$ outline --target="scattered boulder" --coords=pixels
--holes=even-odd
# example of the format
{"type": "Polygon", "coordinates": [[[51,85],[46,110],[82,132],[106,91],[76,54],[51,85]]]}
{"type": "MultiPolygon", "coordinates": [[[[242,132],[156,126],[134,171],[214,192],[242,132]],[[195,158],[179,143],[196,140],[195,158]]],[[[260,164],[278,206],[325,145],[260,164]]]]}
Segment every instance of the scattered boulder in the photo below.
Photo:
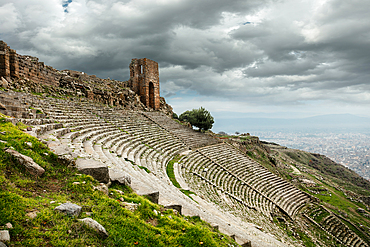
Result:
{"type": "Polygon", "coordinates": [[[98,232],[101,237],[106,238],[108,237],[108,234],[105,228],[100,224],[96,221],[90,218],[86,218],[82,219],[79,219],[79,221],[83,222],[83,223],[92,228],[97,232],[98,232]]]}
{"type": "Polygon", "coordinates": [[[75,204],[69,203],[65,203],[56,207],[54,210],[56,210],[67,215],[72,216],[78,216],[80,214],[82,207],[75,204]]]}
{"type": "Polygon", "coordinates": [[[33,159],[16,151],[9,148],[4,151],[8,153],[11,155],[22,165],[32,174],[36,176],[41,176],[45,171],[43,168],[36,163],[35,163],[33,159]]]}
{"type": "Polygon", "coordinates": [[[87,159],[79,158],[76,161],[76,165],[79,172],[84,173],[82,174],[90,175],[100,182],[103,183],[108,183],[109,181],[109,175],[108,166],[102,162],[91,159],[87,159]]]}
{"type": "Polygon", "coordinates": [[[10,235],[8,230],[1,230],[0,233],[0,241],[10,241],[10,235]]]}

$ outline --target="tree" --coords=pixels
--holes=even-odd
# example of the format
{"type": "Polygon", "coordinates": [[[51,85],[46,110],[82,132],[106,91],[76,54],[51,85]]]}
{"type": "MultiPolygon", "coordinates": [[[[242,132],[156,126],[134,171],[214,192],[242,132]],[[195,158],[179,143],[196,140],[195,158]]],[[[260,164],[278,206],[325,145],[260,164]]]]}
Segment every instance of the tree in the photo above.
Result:
{"type": "Polygon", "coordinates": [[[186,111],[179,116],[179,120],[188,122],[193,126],[199,128],[199,131],[206,130],[208,130],[212,128],[214,122],[214,118],[211,115],[209,111],[202,107],[198,108],[200,109],[194,109],[190,111],[186,111]]]}

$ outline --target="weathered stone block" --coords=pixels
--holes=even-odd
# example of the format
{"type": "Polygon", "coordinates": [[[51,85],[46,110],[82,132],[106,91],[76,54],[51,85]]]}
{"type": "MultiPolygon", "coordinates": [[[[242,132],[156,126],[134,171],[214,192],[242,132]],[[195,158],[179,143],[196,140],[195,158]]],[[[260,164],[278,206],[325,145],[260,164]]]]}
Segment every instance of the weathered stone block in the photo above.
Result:
{"type": "Polygon", "coordinates": [[[151,202],[158,204],[159,200],[159,193],[157,190],[156,192],[152,192],[147,194],[142,194],[142,195],[147,197],[151,202]]]}
{"type": "Polygon", "coordinates": [[[76,165],[78,170],[82,173],[88,175],[90,175],[100,182],[104,183],[108,183],[109,181],[109,173],[108,166],[102,162],[91,159],[87,159],[79,158],[76,161],[76,165]]]}
{"type": "Polygon", "coordinates": [[[182,205],[174,204],[172,205],[168,205],[163,207],[166,209],[173,209],[178,211],[180,215],[181,213],[182,215],[182,205]]]}
{"type": "Polygon", "coordinates": [[[10,149],[6,149],[5,152],[9,153],[11,155],[32,174],[37,176],[41,176],[45,171],[43,168],[33,161],[33,159],[18,152],[14,150],[10,149]]]}
{"type": "Polygon", "coordinates": [[[123,172],[122,170],[112,169],[110,169],[109,172],[109,177],[112,182],[116,182],[123,185],[129,186],[131,183],[131,177],[123,172]]]}

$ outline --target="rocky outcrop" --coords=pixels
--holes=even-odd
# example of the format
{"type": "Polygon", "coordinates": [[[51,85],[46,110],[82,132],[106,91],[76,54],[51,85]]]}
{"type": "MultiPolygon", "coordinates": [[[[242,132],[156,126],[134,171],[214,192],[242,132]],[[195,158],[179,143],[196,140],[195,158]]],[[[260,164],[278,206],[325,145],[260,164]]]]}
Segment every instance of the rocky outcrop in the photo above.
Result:
{"type": "Polygon", "coordinates": [[[6,149],[5,152],[6,152],[13,156],[14,158],[17,162],[25,167],[27,171],[28,171],[33,175],[37,176],[41,176],[45,171],[43,168],[36,163],[35,163],[33,159],[16,151],[12,149],[6,149]]]}

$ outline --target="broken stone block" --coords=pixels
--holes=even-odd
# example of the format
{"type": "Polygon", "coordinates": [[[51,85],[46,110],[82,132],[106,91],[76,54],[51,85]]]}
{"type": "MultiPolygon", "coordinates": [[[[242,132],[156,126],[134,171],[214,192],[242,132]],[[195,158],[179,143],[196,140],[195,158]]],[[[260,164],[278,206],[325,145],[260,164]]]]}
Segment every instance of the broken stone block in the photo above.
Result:
{"type": "Polygon", "coordinates": [[[114,169],[110,169],[109,172],[109,177],[112,182],[116,182],[123,185],[129,186],[131,183],[131,177],[123,172],[122,170],[114,169]]]}
{"type": "Polygon", "coordinates": [[[215,223],[212,223],[211,226],[215,231],[218,231],[219,229],[219,225],[215,223]]]}
{"type": "Polygon", "coordinates": [[[79,219],[79,221],[80,221],[93,229],[98,233],[101,237],[106,238],[108,237],[108,234],[105,228],[100,224],[96,221],[90,218],[86,218],[82,219],[79,219]]]}
{"type": "Polygon", "coordinates": [[[10,241],[10,235],[8,230],[1,230],[0,233],[0,241],[10,241]]]}
{"type": "Polygon", "coordinates": [[[10,154],[22,165],[32,174],[36,176],[41,176],[45,171],[43,168],[33,161],[33,159],[18,152],[14,150],[10,149],[7,149],[4,151],[10,154]]]}
{"type": "Polygon", "coordinates": [[[84,173],[82,174],[90,175],[100,182],[104,183],[108,183],[109,181],[109,175],[108,166],[102,162],[91,159],[87,159],[79,158],[76,161],[76,165],[79,172],[84,173]]]}
{"type": "Polygon", "coordinates": [[[252,247],[252,244],[250,240],[247,241],[243,244],[240,246],[245,247],[252,247]]]}
{"type": "Polygon", "coordinates": [[[172,205],[168,205],[163,207],[166,209],[171,209],[175,210],[179,212],[179,214],[182,214],[182,205],[174,204],[172,205]]]}
{"type": "Polygon", "coordinates": [[[139,194],[145,196],[152,202],[158,204],[159,198],[159,192],[157,191],[153,192],[152,192],[145,194],[139,194]]]}
{"type": "Polygon", "coordinates": [[[82,207],[75,204],[69,203],[65,203],[58,206],[53,210],[55,210],[68,215],[71,216],[78,216],[80,214],[82,207]]]}

